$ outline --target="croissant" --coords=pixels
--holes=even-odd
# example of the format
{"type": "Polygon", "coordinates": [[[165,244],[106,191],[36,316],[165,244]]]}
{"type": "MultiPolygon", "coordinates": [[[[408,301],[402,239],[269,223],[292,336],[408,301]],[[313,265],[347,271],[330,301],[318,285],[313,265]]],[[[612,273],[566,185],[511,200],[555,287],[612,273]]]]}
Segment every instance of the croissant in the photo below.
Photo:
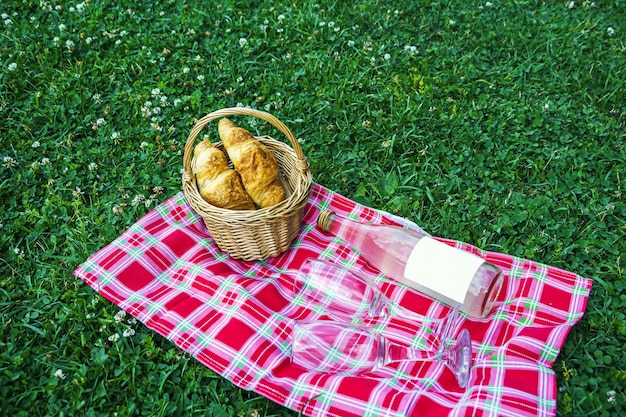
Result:
{"type": "Polygon", "coordinates": [[[224,118],[218,122],[218,131],[229,157],[235,168],[241,176],[242,182],[244,187],[254,202],[261,208],[270,207],[285,199],[286,193],[279,179],[278,165],[276,159],[271,150],[254,138],[250,132],[237,126],[228,119],[224,118]]]}
{"type": "Polygon", "coordinates": [[[201,197],[210,204],[222,208],[236,210],[253,210],[256,208],[253,201],[243,187],[239,174],[234,170],[229,168],[225,154],[220,150],[214,147],[210,141],[204,140],[197,145],[194,150],[194,161],[193,170],[200,193],[201,197]]]}

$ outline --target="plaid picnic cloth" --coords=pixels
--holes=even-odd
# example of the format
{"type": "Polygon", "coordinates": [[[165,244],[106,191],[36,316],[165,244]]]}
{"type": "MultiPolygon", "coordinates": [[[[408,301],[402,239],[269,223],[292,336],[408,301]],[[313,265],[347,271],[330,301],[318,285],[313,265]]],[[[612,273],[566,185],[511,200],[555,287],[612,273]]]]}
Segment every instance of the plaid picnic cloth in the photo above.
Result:
{"type": "MultiPolygon", "coordinates": [[[[395,283],[370,267],[344,242],[320,231],[315,225],[320,210],[327,209],[375,223],[412,225],[387,213],[360,205],[316,183],[305,209],[301,232],[286,253],[266,261],[248,262],[232,260],[218,249],[200,218],[189,205],[181,191],[149,212],[115,240],[88,258],[74,273],[100,294],[242,389],[251,390],[304,415],[317,416],[554,416],[556,412],[556,378],[552,367],[571,327],[583,316],[592,282],[574,273],[500,253],[482,251],[468,244],[442,239],[445,243],[475,253],[503,269],[506,283],[499,297],[499,305],[485,320],[462,316],[454,326],[453,335],[465,327],[472,334],[473,366],[468,389],[460,389],[452,372],[439,362],[400,362],[360,376],[332,375],[310,372],[290,362],[290,337],[295,320],[328,319],[326,312],[295,302],[289,289],[294,273],[308,257],[321,258],[358,270],[372,279],[389,299],[407,309],[436,318],[445,317],[450,308],[395,283]]],[[[374,318],[372,325],[390,341],[416,348],[424,348],[424,339],[417,337],[419,324],[396,317],[374,318]]]]}

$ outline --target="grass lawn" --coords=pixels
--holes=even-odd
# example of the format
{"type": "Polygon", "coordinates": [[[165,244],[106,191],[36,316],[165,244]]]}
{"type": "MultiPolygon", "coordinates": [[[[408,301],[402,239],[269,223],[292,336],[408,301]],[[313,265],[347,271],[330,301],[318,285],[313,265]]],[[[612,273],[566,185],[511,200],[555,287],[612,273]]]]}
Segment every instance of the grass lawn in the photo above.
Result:
{"type": "MultiPolygon", "coordinates": [[[[626,411],[626,161],[626,4],[623,0],[569,1],[463,1],[405,0],[394,2],[280,1],[69,1],[2,0],[0,12],[0,412],[9,416],[78,415],[292,416],[298,414],[238,388],[127,316],[72,275],[75,267],[134,223],[140,216],[181,189],[182,148],[195,120],[215,109],[243,105],[270,112],[286,123],[299,139],[310,162],[315,181],[362,203],[407,217],[434,234],[570,270],[595,281],[585,316],[570,334],[555,365],[559,385],[558,416],[623,415],[626,411]]],[[[248,120],[250,130],[281,137],[263,122],[248,120]]]]}

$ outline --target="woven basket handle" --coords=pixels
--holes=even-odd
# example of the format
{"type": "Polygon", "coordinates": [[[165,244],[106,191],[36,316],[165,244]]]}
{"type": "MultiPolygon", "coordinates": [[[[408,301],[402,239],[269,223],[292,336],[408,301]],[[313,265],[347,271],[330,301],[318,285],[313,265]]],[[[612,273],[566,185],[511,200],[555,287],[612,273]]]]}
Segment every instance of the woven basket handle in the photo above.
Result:
{"type": "Polygon", "coordinates": [[[269,113],[250,108],[242,107],[234,107],[221,109],[210,113],[198,120],[189,135],[187,141],[184,151],[183,161],[184,165],[184,172],[183,176],[185,181],[193,180],[193,175],[191,171],[191,166],[194,144],[199,133],[205,127],[212,121],[233,115],[242,115],[253,116],[261,119],[267,121],[287,136],[296,154],[299,163],[297,167],[301,172],[305,172],[309,169],[309,165],[300,145],[296,138],[287,126],[278,119],[269,113]]]}

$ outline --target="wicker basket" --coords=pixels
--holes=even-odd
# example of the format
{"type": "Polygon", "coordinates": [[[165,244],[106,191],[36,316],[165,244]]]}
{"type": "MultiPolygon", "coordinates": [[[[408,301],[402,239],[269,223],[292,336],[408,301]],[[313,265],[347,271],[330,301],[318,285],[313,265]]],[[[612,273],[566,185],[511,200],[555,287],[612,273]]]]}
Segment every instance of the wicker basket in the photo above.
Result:
{"type": "MultiPolygon", "coordinates": [[[[184,192],[191,206],[203,219],[212,237],[222,251],[227,252],[233,259],[252,260],[260,260],[276,256],[286,251],[293,240],[299,234],[304,208],[310,193],[312,178],[308,163],[296,138],[288,128],[271,114],[253,109],[236,107],[218,110],[203,117],[195,125],[188,137],[184,151],[182,184],[184,192]],[[232,210],[219,208],[208,203],[201,197],[192,171],[193,161],[192,157],[197,136],[209,122],[233,115],[253,116],[267,121],[287,136],[291,146],[267,136],[255,137],[272,151],[278,163],[281,181],[287,192],[287,199],[273,206],[256,210],[232,210]]],[[[214,142],[215,147],[224,150],[222,142],[214,142]]]]}

